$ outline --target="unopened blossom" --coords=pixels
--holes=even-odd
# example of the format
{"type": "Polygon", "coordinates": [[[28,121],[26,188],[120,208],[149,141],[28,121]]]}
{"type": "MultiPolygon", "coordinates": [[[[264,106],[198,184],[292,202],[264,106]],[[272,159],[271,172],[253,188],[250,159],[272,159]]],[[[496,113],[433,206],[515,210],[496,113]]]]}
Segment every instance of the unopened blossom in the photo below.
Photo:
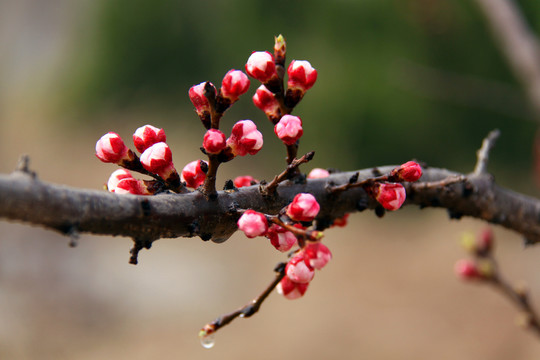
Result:
{"type": "Polygon", "coordinates": [[[239,219],[237,223],[239,229],[243,231],[248,238],[253,238],[257,236],[262,236],[266,234],[268,230],[268,223],[266,218],[264,214],[257,212],[253,210],[246,210],[239,219]]]}
{"type": "Polygon", "coordinates": [[[303,250],[305,259],[312,268],[320,270],[332,259],[332,255],[329,249],[323,244],[319,242],[314,243],[309,243],[305,246],[303,250]]]}
{"type": "Polygon", "coordinates": [[[308,61],[302,60],[293,60],[290,64],[287,70],[288,76],[288,81],[287,85],[289,89],[299,89],[304,92],[311,88],[314,84],[317,79],[317,72],[311,65],[308,61]]]}
{"type": "Polygon", "coordinates": [[[221,96],[230,100],[233,104],[240,96],[248,91],[250,85],[250,81],[246,74],[239,70],[232,69],[227,73],[223,79],[221,87],[221,96]]]}
{"type": "Polygon", "coordinates": [[[406,193],[405,189],[402,184],[396,183],[379,183],[375,185],[375,199],[386,209],[392,211],[398,210],[402,205],[406,198],[406,193]]]}
{"type": "Polygon", "coordinates": [[[289,251],[293,246],[297,244],[297,239],[295,235],[291,232],[276,224],[272,224],[272,226],[268,229],[268,233],[265,235],[269,238],[271,243],[278,251],[285,252],[289,251]]]}
{"type": "Polygon", "coordinates": [[[147,188],[143,180],[132,178],[124,178],[119,181],[116,187],[114,192],[117,194],[124,194],[145,195],[150,195],[152,194],[147,188]]]}
{"type": "Polygon", "coordinates": [[[209,129],[205,134],[203,140],[203,147],[205,151],[209,154],[216,154],[222,151],[226,146],[226,137],[224,133],[217,129],[209,129]]]}
{"type": "Polygon", "coordinates": [[[108,163],[114,163],[118,164],[124,160],[130,160],[132,156],[131,152],[127,147],[122,139],[118,134],[113,132],[109,132],[101,137],[96,143],[95,149],[96,151],[96,156],[102,161],[108,163]]]}
{"type": "Polygon", "coordinates": [[[256,179],[249,175],[244,175],[246,176],[239,176],[237,177],[233,180],[234,186],[238,188],[250,186],[259,182],[256,179]]]}
{"type": "Polygon", "coordinates": [[[166,142],[166,136],[164,130],[150,125],[145,125],[138,128],[133,135],[134,144],[137,150],[141,153],[145,151],[149,147],[159,142],[166,142]]]}
{"type": "MultiPolygon", "coordinates": [[[[207,82],[203,82],[199,84],[192,86],[189,90],[188,94],[191,101],[195,108],[197,113],[201,119],[209,115],[210,111],[211,111],[211,107],[210,103],[205,95],[205,87],[207,82]]],[[[213,89],[215,94],[215,88],[212,83],[208,82],[209,85],[213,89]]]]}
{"type": "Polygon", "coordinates": [[[181,179],[185,182],[187,186],[195,189],[202,185],[206,178],[206,172],[201,165],[201,163],[208,164],[204,161],[200,160],[196,160],[187,164],[183,169],[181,173],[181,179]]]}
{"type": "Polygon", "coordinates": [[[270,81],[278,78],[274,61],[273,55],[267,51],[258,51],[252,53],[247,62],[245,66],[246,72],[252,77],[258,80],[264,84],[270,81]]]}
{"type": "Polygon", "coordinates": [[[317,215],[320,209],[320,206],[314,196],[308,193],[301,193],[296,195],[291,203],[287,207],[286,213],[292,220],[297,221],[301,221],[305,222],[312,221],[317,215]]]}
{"type": "Polygon", "coordinates": [[[288,262],[285,268],[285,273],[288,278],[292,281],[298,283],[308,283],[313,279],[314,275],[314,268],[309,265],[304,256],[304,252],[300,252],[300,253],[292,257],[288,262]]]}
{"type": "Polygon", "coordinates": [[[320,168],[313,168],[307,176],[308,179],[324,178],[329,176],[330,174],[328,170],[320,168]]]}
{"type": "Polygon", "coordinates": [[[403,181],[412,182],[417,181],[422,175],[422,169],[420,165],[416,162],[412,161],[409,161],[392,171],[392,175],[397,176],[398,179],[403,181]]]}
{"type": "Polygon", "coordinates": [[[119,169],[115,171],[110,175],[110,176],[107,183],[107,190],[111,192],[115,192],[115,190],[119,181],[126,178],[133,178],[131,172],[125,169],[119,169]]]}
{"type": "Polygon", "coordinates": [[[291,115],[284,115],[274,127],[274,131],[280,140],[287,145],[291,145],[295,144],[298,139],[303,135],[302,121],[299,117],[291,115]]]}
{"type": "Polygon", "coordinates": [[[309,283],[296,283],[286,276],[277,284],[276,289],[277,292],[282,295],[286,298],[290,300],[296,299],[302,297],[305,293],[308,287],[309,283]]]}
{"type": "Polygon", "coordinates": [[[273,122],[278,120],[281,114],[280,109],[280,105],[274,94],[263,85],[261,85],[256,91],[252,99],[255,106],[264,112],[273,122]]]}
{"type": "Polygon", "coordinates": [[[335,218],[332,224],[332,226],[344,227],[347,225],[350,214],[345,214],[344,216],[337,218],[335,218]]]}
{"type": "Polygon", "coordinates": [[[257,129],[256,125],[250,120],[240,120],[233,126],[231,136],[227,140],[227,144],[231,149],[232,153],[235,155],[244,156],[248,154],[254,155],[262,148],[263,142],[263,136],[257,129]]]}
{"type": "Polygon", "coordinates": [[[462,259],[455,263],[454,269],[457,276],[464,280],[468,280],[481,278],[481,274],[476,265],[472,260],[466,259],[462,259]]]}
{"type": "Polygon", "coordinates": [[[176,173],[172,159],[172,153],[168,145],[162,141],[151,146],[144,151],[141,155],[140,161],[143,166],[146,170],[150,172],[158,175],[166,181],[172,175],[176,173]]]}

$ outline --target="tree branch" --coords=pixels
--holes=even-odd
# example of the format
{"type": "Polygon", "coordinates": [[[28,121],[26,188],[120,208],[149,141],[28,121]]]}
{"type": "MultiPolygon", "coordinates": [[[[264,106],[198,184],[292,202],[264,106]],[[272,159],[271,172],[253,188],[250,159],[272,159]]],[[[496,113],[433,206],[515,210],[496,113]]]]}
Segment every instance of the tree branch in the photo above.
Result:
{"type": "MultiPolygon", "coordinates": [[[[59,231],[67,235],[81,233],[128,236],[149,246],[155,240],[162,238],[191,237],[196,236],[219,243],[229,238],[237,229],[236,222],[239,216],[235,209],[253,209],[262,213],[275,214],[292,200],[297,193],[306,192],[313,194],[322,207],[316,220],[327,223],[347,213],[375,208],[380,213],[380,205],[372,199],[360,188],[353,188],[337,193],[328,192],[329,185],[347,184],[351,176],[358,172],[359,180],[366,179],[380,172],[387,172],[395,167],[390,167],[338,173],[322,179],[310,179],[303,183],[281,182],[273,196],[263,196],[258,185],[242,188],[236,191],[219,191],[217,197],[209,200],[199,191],[185,194],[163,194],[152,196],[118,195],[103,191],[79,189],[43,182],[27,171],[18,170],[8,175],[0,175],[0,218],[24,222],[59,231]]],[[[509,228],[523,235],[529,243],[540,242],[540,200],[505,189],[496,185],[491,175],[485,173],[465,175],[438,168],[425,168],[423,176],[419,182],[406,184],[407,198],[405,205],[447,208],[451,218],[470,216],[509,228]],[[450,177],[454,179],[463,176],[462,181],[442,181],[450,177]]]]}

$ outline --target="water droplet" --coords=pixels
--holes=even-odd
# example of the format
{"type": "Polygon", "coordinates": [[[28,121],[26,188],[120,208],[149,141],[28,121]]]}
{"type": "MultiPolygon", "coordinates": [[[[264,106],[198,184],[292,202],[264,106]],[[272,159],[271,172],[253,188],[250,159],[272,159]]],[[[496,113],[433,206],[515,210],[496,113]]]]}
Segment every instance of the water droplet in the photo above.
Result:
{"type": "Polygon", "coordinates": [[[201,344],[204,348],[208,349],[212,348],[215,344],[215,334],[211,334],[209,335],[203,336],[200,338],[201,344]]]}

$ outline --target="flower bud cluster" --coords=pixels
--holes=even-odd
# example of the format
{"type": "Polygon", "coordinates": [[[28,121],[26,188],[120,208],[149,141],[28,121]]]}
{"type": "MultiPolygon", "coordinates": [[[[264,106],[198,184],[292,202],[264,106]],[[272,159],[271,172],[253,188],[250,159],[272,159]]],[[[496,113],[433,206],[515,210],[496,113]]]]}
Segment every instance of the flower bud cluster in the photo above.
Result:
{"type": "MultiPolygon", "coordinates": [[[[131,150],[127,147],[121,137],[114,132],[110,132],[101,137],[97,142],[95,148],[97,157],[103,162],[114,163],[127,169],[146,173],[153,176],[166,183],[167,186],[175,189],[179,187],[179,176],[172,161],[172,153],[169,147],[166,143],[166,136],[164,130],[155,127],[151,125],[146,125],[137,129],[133,135],[133,141],[136,148],[141,154],[140,158],[131,150]]],[[[110,177],[107,186],[110,191],[119,194],[123,194],[127,193],[141,195],[149,195],[154,193],[157,187],[152,185],[148,182],[134,178],[128,170],[117,170],[110,177]]]]}
{"type": "Polygon", "coordinates": [[[460,259],[455,265],[454,269],[457,276],[464,280],[484,280],[489,279],[494,275],[495,267],[493,260],[493,246],[494,238],[491,228],[484,228],[477,237],[469,233],[464,234],[461,240],[461,244],[466,251],[472,255],[472,259],[460,259]]]}

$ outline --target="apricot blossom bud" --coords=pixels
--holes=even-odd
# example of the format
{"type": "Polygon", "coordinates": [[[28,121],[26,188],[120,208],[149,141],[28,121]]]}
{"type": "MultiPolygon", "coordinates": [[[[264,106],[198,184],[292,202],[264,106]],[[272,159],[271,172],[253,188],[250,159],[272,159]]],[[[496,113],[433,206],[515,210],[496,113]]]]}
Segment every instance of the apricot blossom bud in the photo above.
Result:
{"type": "Polygon", "coordinates": [[[303,250],[305,254],[305,258],[308,263],[312,268],[320,270],[332,259],[332,255],[329,249],[323,244],[319,242],[314,243],[310,243],[305,246],[303,250]]]}
{"type": "Polygon", "coordinates": [[[312,87],[316,81],[317,77],[317,72],[311,65],[308,61],[302,60],[293,60],[290,64],[287,70],[288,76],[288,81],[287,85],[289,89],[300,89],[303,93],[312,87]]]}
{"type": "Polygon", "coordinates": [[[295,235],[291,232],[278,225],[274,224],[269,228],[267,235],[270,240],[271,244],[278,250],[282,252],[288,251],[297,243],[297,239],[295,235]]]}
{"type": "Polygon", "coordinates": [[[397,176],[399,180],[411,182],[417,181],[422,175],[422,169],[420,165],[416,162],[412,161],[409,161],[392,171],[392,175],[397,176]]]}
{"type": "Polygon", "coordinates": [[[278,120],[280,116],[280,105],[274,94],[263,85],[261,85],[256,91],[252,99],[256,107],[263,111],[270,120],[274,122],[278,120]]]}
{"type": "Polygon", "coordinates": [[[115,171],[110,175],[110,176],[107,183],[107,190],[114,193],[118,183],[123,179],[128,178],[133,178],[131,172],[125,169],[119,169],[115,171]]]}
{"type": "Polygon", "coordinates": [[[239,229],[243,231],[248,238],[253,238],[257,236],[262,236],[266,234],[268,230],[268,223],[266,218],[264,214],[257,212],[253,210],[246,210],[239,219],[237,223],[239,229]]]}
{"type": "Polygon", "coordinates": [[[277,74],[275,65],[273,55],[267,51],[258,51],[252,53],[250,57],[249,57],[245,66],[246,72],[252,77],[258,80],[263,83],[267,83],[271,80],[277,79],[278,75],[277,74]]]}
{"type": "Polygon", "coordinates": [[[377,183],[375,186],[375,199],[386,209],[392,211],[398,210],[402,205],[406,198],[406,193],[405,189],[401,184],[397,183],[377,183]]]}
{"type": "Polygon", "coordinates": [[[144,151],[141,155],[140,161],[143,166],[146,170],[150,172],[158,175],[166,181],[172,174],[176,173],[172,160],[172,153],[168,145],[162,141],[151,146],[144,151]]]}
{"type": "Polygon", "coordinates": [[[223,79],[221,87],[221,96],[230,100],[233,104],[240,96],[248,91],[250,85],[250,81],[247,76],[241,71],[232,69],[227,73],[223,79]]]}
{"type": "Polygon", "coordinates": [[[347,225],[350,214],[345,214],[345,215],[339,218],[335,218],[332,224],[332,226],[344,227],[347,225]]]}
{"type": "Polygon", "coordinates": [[[188,187],[197,188],[203,184],[206,178],[206,174],[207,168],[207,163],[202,160],[196,160],[187,164],[183,169],[181,173],[181,177],[188,187]]]}
{"type": "Polygon", "coordinates": [[[150,195],[152,194],[147,188],[143,180],[136,179],[131,177],[132,178],[125,178],[119,181],[116,187],[114,192],[117,194],[124,194],[145,195],[150,195]]]}
{"type": "Polygon", "coordinates": [[[247,175],[243,176],[239,176],[237,177],[233,180],[234,186],[238,188],[250,186],[259,182],[251,176],[247,175]]]}
{"type": "Polygon", "coordinates": [[[328,170],[320,168],[313,168],[307,176],[308,179],[324,178],[329,176],[330,174],[328,170]]]}
{"type": "Polygon", "coordinates": [[[166,136],[164,130],[158,128],[151,125],[145,125],[138,128],[133,135],[134,144],[137,150],[142,153],[149,147],[159,142],[166,142],[166,136]]]}
{"type": "Polygon", "coordinates": [[[302,251],[300,253],[292,257],[288,262],[285,268],[285,273],[288,278],[293,282],[302,284],[310,282],[314,276],[314,270],[309,264],[306,260],[302,251]]]}
{"type": "Polygon", "coordinates": [[[233,126],[231,136],[227,140],[227,145],[230,146],[231,150],[234,155],[244,156],[248,154],[254,155],[262,148],[263,142],[263,136],[257,129],[256,125],[250,120],[240,120],[233,126]]]}
{"type": "Polygon", "coordinates": [[[95,149],[96,151],[96,155],[102,162],[111,163],[119,163],[123,160],[130,160],[130,150],[126,146],[121,137],[117,134],[113,132],[109,132],[101,137],[96,143],[95,149]]]}
{"type": "Polygon", "coordinates": [[[465,280],[477,279],[481,277],[481,275],[476,265],[472,260],[466,259],[462,259],[455,263],[454,269],[457,276],[462,279],[465,280]]]}
{"type": "Polygon", "coordinates": [[[283,65],[285,61],[286,53],[286,43],[284,37],[280,34],[279,36],[275,37],[274,49],[274,53],[275,63],[278,64],[283,65]]]}
{"type": "Polygon", "coordinates": [[[276,289],[277,292],[282,295],[286,298],[290,300],[296,299],[302,297],[305,293],[308,287],[309,283],[296,283],[286,276],[277,284],[276,289]]]}
{"type": "Polygon", "coordinates": [[[320,206],[314,196],[308,193],[301,193],[296,195],[291,203],[287,207],[286,213],[292,220],[305,222],[312,221],[317,215],[320,209],[320,206]]]}
{"type": "Polygon", "coordinates": [[[203,140],[203,147],[206,152],[210,154],[216,154],[222,151],[226,146],[226,137],[224,133],[217,129],[209,129],[205,134],[203,140]]]}
{"type": "Polygon", "coordinates": [[[292,145],[303,135],[302,122],[300,118],[296,116],[290,115],[284,115],[275,126],[274,130],[277,136],[287,145],[292,145]]]}
{"type": "Polygon", "coordinates": [[[215,88],[213,84],[209,82],[202,82],[201,84],[195,85],[190,88],[188,93],[191,101],[195,108],[198,115],[205,126],[205,127],[209,128],[210,117],[211,107],[210,103],[208,99],[205,95],[206,91],[205,89],[207,85],[212,89],[215,95],[215,88]]]}

